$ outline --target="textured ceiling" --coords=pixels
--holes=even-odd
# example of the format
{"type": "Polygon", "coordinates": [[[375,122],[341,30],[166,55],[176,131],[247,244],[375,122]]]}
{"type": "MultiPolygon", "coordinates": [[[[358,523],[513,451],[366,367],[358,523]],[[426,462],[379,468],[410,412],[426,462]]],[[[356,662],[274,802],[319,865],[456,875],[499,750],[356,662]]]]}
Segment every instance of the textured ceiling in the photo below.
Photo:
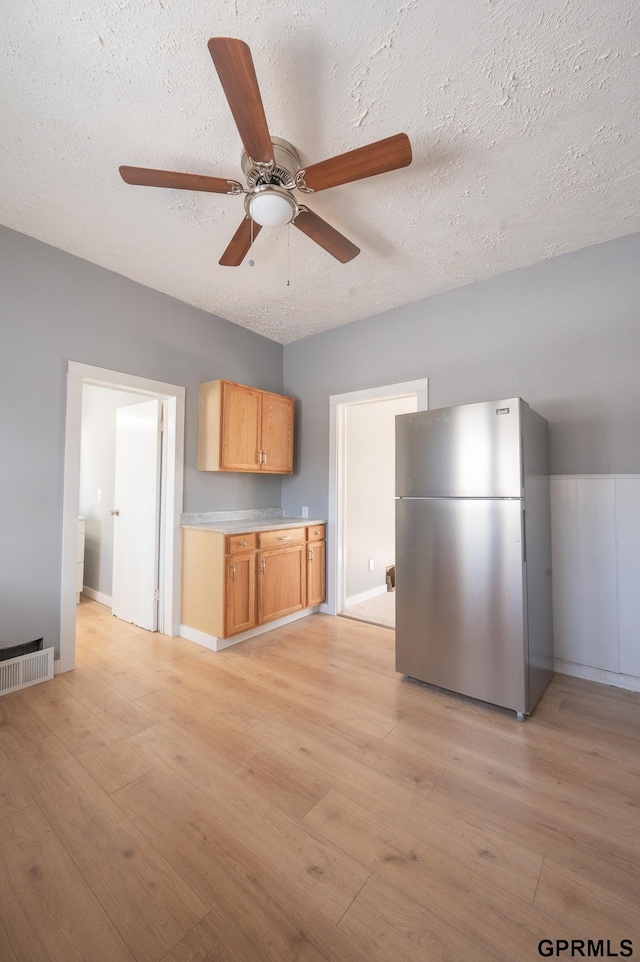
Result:
{"type": "Polygon", "coordinates": [[[640,4],[635,0],[384,0],[291,0],[287,3],[245,0],[4,0],[0,14],[0,219],[1,223],[284,343],[553,256],[640,230],[640,4]],[[118,165],[145,166],[241,179],[241,144],[206,45],[212,35],[245,39],[251,48],[271,134],[290,140],[300,151],[303,166],[402,131],[411,138],[414,160],[409,168],[323,192],[305,202],[361,248],[361,254],[348,265],[340,264],[293,227],[261,232],[252,249],[253,266],[222,268],[217,262],[244,215],[241,197],[128,186],[119,178],[118,165]]]}

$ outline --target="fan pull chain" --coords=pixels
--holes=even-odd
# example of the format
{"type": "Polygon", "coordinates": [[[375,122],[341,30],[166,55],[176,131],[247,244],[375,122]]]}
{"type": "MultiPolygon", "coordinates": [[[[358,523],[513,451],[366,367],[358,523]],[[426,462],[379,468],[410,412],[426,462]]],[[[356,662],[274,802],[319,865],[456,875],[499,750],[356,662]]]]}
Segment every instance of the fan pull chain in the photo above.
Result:
{"type": "Polygon", "coordinates": [[[287,287],[291,286],[290,285],[290,222],[287,226],[287,287]]]}

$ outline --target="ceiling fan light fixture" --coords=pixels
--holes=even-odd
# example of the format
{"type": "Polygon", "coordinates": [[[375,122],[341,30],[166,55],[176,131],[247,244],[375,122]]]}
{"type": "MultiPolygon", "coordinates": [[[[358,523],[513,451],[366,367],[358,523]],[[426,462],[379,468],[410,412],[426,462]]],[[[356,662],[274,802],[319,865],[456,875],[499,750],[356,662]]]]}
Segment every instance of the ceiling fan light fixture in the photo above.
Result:
{"type": "Polygon", "coordinates": [[[247,194],[245,201],[245,210],[253,220],[262,227],[275,228],[284,226],[292,222],[298,213],[298,205],[295,198],[290,191],[275,185],[259,185],[247,194]]]}
{"type": "Polygon", "coordinates": [[[238,181],[227,178],[147,168],[120,166],[120,173],[126,184],[231,195],[244,194],[245,215],[219,261],[220,266],[236,267],[241,264],[262,227],[276,228],[292,224],[341,263],[347,263],[360,253],[359,248],[295,198],[293,192],[313,193],[409,166],[412,159],[411,145],[405,133],[397,134],[304,167],[297,149],[288,141],[272,136],[269,131],[250,49],[244,41],[228,37],[212,37],[207,44],[243,144],[241,167],[246,177],[247,189],[238,181]]]}

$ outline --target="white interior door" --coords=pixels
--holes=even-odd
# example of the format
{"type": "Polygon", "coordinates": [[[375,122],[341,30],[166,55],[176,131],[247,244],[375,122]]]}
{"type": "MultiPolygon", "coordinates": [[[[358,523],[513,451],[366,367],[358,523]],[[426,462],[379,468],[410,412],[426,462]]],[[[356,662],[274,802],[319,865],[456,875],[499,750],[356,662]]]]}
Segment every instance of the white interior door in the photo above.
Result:
{"type": "Polygon", "coordinates": [[[151,631],[158,629],[159,516],[161,452],[161,402],[155,399],[117,409],[116,432],[113,568],[112,611],[116,617],[151,631]]]}

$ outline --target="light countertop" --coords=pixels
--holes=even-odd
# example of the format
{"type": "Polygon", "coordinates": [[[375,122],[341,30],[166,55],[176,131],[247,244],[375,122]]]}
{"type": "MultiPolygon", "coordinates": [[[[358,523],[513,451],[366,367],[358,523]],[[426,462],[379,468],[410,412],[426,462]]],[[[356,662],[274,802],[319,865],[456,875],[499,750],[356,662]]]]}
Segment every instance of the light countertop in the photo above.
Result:
{"type": "Polygon", "coordinates": [[[281,517],[266,519],[234,519],[205,522],[183,522],[182,527],[189,527],[217,531],[223,534],[227,535],[310,526],[326,524],[326,520],[322,519],[295,517],[281,517]]]}

